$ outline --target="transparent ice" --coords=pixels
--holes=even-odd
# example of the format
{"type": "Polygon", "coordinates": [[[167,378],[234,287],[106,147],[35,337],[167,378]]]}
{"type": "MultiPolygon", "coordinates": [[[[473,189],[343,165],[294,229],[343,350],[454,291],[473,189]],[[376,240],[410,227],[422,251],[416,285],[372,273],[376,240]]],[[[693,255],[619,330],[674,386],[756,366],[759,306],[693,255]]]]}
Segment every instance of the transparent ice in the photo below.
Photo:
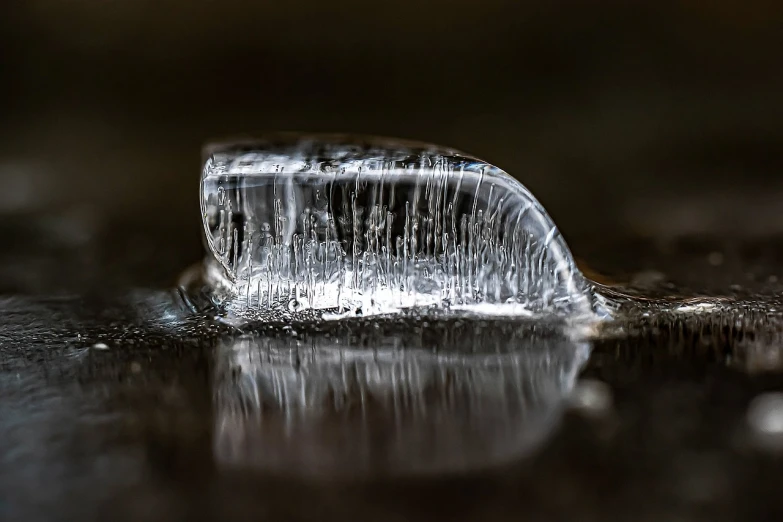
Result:
{"type": "Polygon", "coordinates": [[[209,146],[201,180],[201,210],[209,255],[206,265],[207,278],[215,289],[215,298],[230,311],[242,315],[296,314],[317,311],[347,315],[367,315],[387,313],[415,307],[435,307],[504,315],[550,313],[561,315],[589,313],[592,307],[587,284],[579,272],[562,237],[540,204],[525,187],[497,167],[458,152],[429,145],[379,139],[339,136],[276,135],[259,141],[209,146]]]}

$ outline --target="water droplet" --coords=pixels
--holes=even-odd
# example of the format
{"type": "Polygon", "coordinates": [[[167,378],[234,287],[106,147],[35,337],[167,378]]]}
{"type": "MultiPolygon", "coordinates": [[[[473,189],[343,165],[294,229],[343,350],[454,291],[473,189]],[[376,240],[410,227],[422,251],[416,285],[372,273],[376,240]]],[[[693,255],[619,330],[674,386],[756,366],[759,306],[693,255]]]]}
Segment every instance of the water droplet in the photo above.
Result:
{"type": "Polygon", "coordinates": [[[595,316],[590,286],[577,269],[568,248],[551,219],[529,191],[499,168],[465,154],[433,146],[375,139],[279,135],[250,143],[218,145],[211,148],[201,181],[204,228],[208,243],[207,278],[215,289],[215,300],[237,315],[318,310],[337,316],[347,309],[364,316],[394,312],[413,307],[428,307],[505,315],[552,314],[595,316]],[[218,209],[208,212],[207,204],[216,201],[218,209]]]}

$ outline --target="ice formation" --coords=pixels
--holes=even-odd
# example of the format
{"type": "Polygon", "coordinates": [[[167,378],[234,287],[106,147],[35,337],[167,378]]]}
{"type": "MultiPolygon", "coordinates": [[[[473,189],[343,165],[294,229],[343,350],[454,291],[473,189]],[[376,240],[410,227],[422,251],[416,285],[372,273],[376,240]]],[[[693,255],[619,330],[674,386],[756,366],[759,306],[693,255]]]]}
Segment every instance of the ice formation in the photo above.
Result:
{"type": "Polygon", "coordinates": [[[279,135],[256,141],[209,146],[201,179],[201,211],[208,250],[207,279],[215,289],[215,299],[230,311],[241,315],[291,313],[310,311],[354,315],[384,314],[415,307],[436,307],[502,315],[591,313],[588,286],[578,270],[560,233],[540,204],[525,187],[494,165],[455,151],[424,144],[344,136],[279,135]]]}

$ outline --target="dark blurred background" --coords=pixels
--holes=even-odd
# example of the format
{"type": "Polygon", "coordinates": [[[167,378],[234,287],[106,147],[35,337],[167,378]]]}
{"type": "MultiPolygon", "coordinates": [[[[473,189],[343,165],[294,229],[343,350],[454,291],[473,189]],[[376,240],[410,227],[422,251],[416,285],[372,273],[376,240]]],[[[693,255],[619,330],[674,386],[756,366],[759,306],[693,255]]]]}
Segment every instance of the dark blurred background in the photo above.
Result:
{"type": "MultiPolygon", "coordinates": [[[[495,163],[523,181],[551,213],[578,257],[609,237],[632,236],[646,240],[697,235],[768,237],[783,231],[783,4],[774,1],[520,2],[512,0],[387,2],[301,0],[288,2],[151,0],[32,0],[3,2],[0,11],[0,115],[0,216],[53,215],[50,231],[68,251],[92,244],[86,255],[115,270],[114,276],[133,284],[164,284],[173,280],[178,269],[202,255],[196,193],[203,143],[211,139],[255,134],[271,130],[344,131],[405,137],[457,147],[495,163]]],[[[18,228],[20,222],[7,219],[2,226],[18,228]]]]}

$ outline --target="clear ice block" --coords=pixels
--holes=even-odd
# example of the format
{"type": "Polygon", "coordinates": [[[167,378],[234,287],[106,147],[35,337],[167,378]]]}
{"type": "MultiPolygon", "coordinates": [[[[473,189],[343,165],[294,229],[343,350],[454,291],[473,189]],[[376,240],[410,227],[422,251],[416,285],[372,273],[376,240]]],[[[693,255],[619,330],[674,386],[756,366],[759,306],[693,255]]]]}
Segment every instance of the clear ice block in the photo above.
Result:
{"type": "Polygon", "coordinates": [[[208,251],[207,278],[215,290],[215,299],[233,313],[265,316],[313,311],[360,315],[390,313],[408,308],[433,307],[503,315],[551,313],[563,315],[591,312],[589,290],[559,232],[540,204],[525,187],[495,166],[459,152],[430,145],[381,139],[344,136],[277,135],[256,141],[208,146],[201,182],[201,210],[208,251]]]}

